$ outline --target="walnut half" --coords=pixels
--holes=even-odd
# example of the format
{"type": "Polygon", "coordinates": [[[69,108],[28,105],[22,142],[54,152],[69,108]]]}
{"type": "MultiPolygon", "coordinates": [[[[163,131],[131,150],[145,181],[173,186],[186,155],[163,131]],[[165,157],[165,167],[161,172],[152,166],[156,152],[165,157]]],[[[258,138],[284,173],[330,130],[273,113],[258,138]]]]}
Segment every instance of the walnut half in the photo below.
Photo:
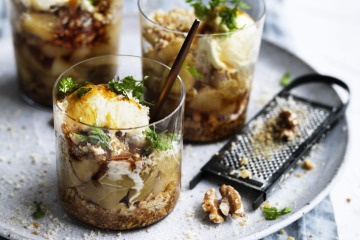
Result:
{"type": "Polygon", "coordinates": [[[204,199],[202,206],[203,210],[209,213],[209,218],[212,222],[217,223],[222,223],[229,214],[234,218],[246,216],[243,210],[243,206],[240,195],[233,187],[224,184],[219,188],[222,198],[218,199],[216,196],[215,189],[213,188],[209,189],[205,194],[204,199]]]}

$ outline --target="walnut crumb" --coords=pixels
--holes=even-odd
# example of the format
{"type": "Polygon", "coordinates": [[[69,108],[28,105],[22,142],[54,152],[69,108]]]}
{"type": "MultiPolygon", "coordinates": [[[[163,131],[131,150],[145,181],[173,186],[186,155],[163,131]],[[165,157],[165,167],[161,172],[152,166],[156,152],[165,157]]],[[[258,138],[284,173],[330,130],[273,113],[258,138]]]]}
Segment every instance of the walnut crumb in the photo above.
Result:
{"type": "Polygon", "coordinates": [[[251,173],[251,172],[245,169],[244,169],[240,171],[240,177],[245,179],[246,178],[252,179],[250,178],[252,178],[251,173]]]}
{"type": "Polygon", "coordinates": [[[295,238],[291,236],[290,236],[286,239],[289,240],[295,240],[295,238]]]}
{"type": "Polygon", "coordinates": [[[32,222],[32,225],[36,228],[38,228],[42,225],[40,223],[36,222],[32,222]]]}
{"type": "Polygon", "coordinates": [[[303,166],[303,169],[307,170],[311,170],[314,169],[315,165],[314,163],[309,160],[304,160],[303,164],[302,168],[303,166]]]}
{"type": "Polygon", "coordinates": [[[203,210],[209,213],[209,218],[212,222],[216,223],[220,223],[224,222],[226,217],[230,215],[234,218],[246,216],[243,210],[243,205],[239,194],[233,187],[223,184],[219,190],[221,194],[222,198],[220,199],[217,198],[214,187],[210,189],[205,193],[204,200],[202,206],[203,210]]]}
{"type": "Polygon", "coordinates": [[[247,220],[244,220],[239,222],[240,226],[242,226],[242,227],[247,225],[247,220]]]}
{"type": "Polygon", "coordinates": [[[349,203],[351,202],[351,198],[346,198],[346,202],[349,203]]]}
{"type": "Polygon", "coordinates": [[[240,162],[239,162],[241,166],[247,165],[249,161],[248,158],[244,157],[241,159],[240,158],[240,162]]]}
{"type": "Polygon", "coordinates": [[[294,175],[297,177],[300,178],[304,177],[303,176],[303,174],[299,173],[298,173],[294,175]]]}
{"type": "Polygon", "coordinates": [[[286,234],[286,230],[285,229],[281,229],[279,232],[280,235],[282,235],[286,234]]]}

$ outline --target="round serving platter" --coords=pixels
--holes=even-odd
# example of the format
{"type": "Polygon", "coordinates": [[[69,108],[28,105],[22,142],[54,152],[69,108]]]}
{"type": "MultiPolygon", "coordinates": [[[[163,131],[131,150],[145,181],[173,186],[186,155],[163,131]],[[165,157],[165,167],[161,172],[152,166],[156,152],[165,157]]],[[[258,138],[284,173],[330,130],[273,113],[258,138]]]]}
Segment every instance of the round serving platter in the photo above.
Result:
{"type": "MultiPolygon", "coordinates": [[[[240,192],[243,198],[246,217],[234,220],[229,217],[224,223],[216,225],[209,222],[206,214],[202,211],[201,206],[204,194],[211,187],[217,188],[218,184],[210,180],[203,180],[191,191],[188,186],[190,181],[213,154],[219,150],[225,142],[197,145],[185,144],[182,167],[182,190],[180,198],[174,210],[164,220],[145,228],[130,231],[116,232],[109,232],[87,227],[67,216],[57,199],[54,132],[49,123],[52,117],[51,109],[28,105],[20,97],[16,79],[16,73],[11,39],[0,40],[0,128],[0,235],[10,239],[41,239],[45,238],[64,239],[227,239],[258,239],[275,232],[298,219],[317,205],[330,191],[344,166],[344,156],[346,151],[348,135],[346,119],[341,120],[314,148],[307,158],[317,166],[311,171],[304,171],[300,166],[296,167],[288,177],[277,186],[268,200],[278,208],[289,207],[294,211],[274,221],[266,221],[260,209],[253,211],[246,192],[240,192]],[[36,220],[31,217],[35,209],[34,201],[41,202],[46,209],[46,214],[43,218],[36,220]]],[[[293,78],[304,74],[316,72],[309,65],[290,53],[266,41],[263,41],[257,66],[248,114],[248,120],[281,89],[279,80],[288,71],[293,78]]],[[[129,16],[125,25],[132,31],[123,32],[121,54],[137,54],[141,51],[137,48],[128,48],[128,44],[138,40],[138,29],[133,29],[137,22],[137,17],[129,16]]],[[[316,96],[325,100],[338,99],[333,90],[320,85],[315,85],[302,92],[308,96],[316,96]]]]}

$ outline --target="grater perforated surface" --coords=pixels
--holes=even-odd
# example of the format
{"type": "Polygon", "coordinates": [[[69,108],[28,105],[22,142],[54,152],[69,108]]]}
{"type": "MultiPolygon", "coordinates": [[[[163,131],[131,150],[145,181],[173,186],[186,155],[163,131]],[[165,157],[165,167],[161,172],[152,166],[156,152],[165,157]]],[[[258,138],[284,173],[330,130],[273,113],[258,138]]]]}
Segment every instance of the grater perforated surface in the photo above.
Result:
{"type": "Polygon", "coordinates": [[[230,147],[218,155],[215,169],[227,169],[226,175],[236,178],[240,181],[245,182],[249,185],[255,184],[257,189],[261,186],[266,186],[271,179],[287,162],[293,160],[292,156],[299,147],[321,126],[331,113],[331,108],[313,104],[309,102],[297,98],[282,96],[275,99],[254,119],[236,136],[236,140],[230,143],[230,147]],[[295,129],[296,135],[292,140],[284,142],[277,141],[267,138],[266,128],[271,120],[276,118],[282,110],[289,110],[297,115],[299,124],[295,129]],[[241,170],[246,170],[250,172],[251,176],[251,180],[246,178],[241,177],[241,170]],[[244,158],[247,164],[240,163],[244,158]]]}

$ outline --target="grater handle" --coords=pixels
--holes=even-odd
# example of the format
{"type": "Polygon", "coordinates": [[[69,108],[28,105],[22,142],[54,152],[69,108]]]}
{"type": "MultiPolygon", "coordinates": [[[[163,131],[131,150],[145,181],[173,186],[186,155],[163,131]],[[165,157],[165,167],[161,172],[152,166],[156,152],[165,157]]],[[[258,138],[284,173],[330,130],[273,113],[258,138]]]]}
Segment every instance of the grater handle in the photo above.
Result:
{"type": "Polygon", "coordinates": [[[346,83],[336,78],[329,76],[317,74],[309,74],[300,77],[294,80],[279,93],[281,95],[288,93],[295,88],[302,85],[310,83],[322,83],[330,85],[330,84],[334,84],[343,88],[348,93],[348,97],[346,101],[341,104],[343,105],[336,107],[335,105],[336,110],[335,114],[334,119],[336,119],[344,115],[345,112],[349,104],[350,100],[350,89],[346,83]]]}

